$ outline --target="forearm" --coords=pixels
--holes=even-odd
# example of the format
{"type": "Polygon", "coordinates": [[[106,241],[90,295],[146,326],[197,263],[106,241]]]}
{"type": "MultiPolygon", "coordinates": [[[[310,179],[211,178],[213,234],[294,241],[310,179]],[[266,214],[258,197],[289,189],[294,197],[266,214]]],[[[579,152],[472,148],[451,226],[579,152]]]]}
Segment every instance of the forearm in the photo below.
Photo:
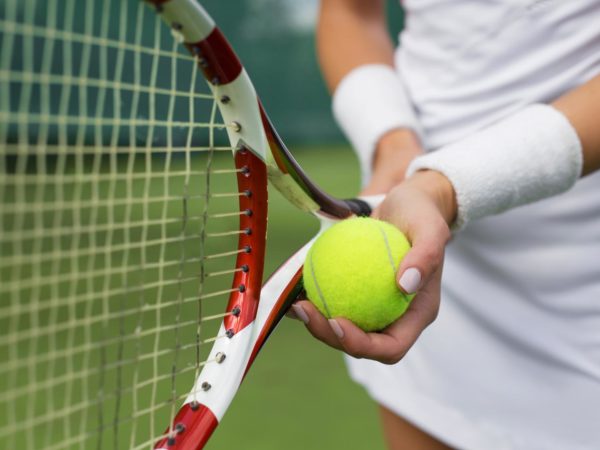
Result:
{"type": "Polygon", "coordinates": [[[497,213],[559,194],[569,189],[579,177],[600,170],[600,75],[588,82],[556,99],[551,105],[533,105],[486,129],[480,131],[460,141],[417,159],[409,167],[408,174],[421,178],[423,172],[433,170],[442,173],[451,183],[441,183],[436,192],[446,199],[445,204],[454,204],[455,214],[445,214],[446,217],[456,217],[459,227],[471,220],[497,213]]]}
{"type": "Polygon", "coordinates": [[[403,180],[406,168],[412,159],[423,151],[416,130],[420,129],[411,102],[400,77],[393,66],[393,45],[388,33],[385,12],[385,2],[381,0],[322,0],[317,32],[317,49],[322,70],[328,86],[334,94],[333,107],[335,118],[356,150],[361,166],[364,181],[371,179],[363,193],[368,194],[384,193],[403,180]]]}
{"type": "Polygon", "coordinates": [[[333,92],[343,77],[353,69],[359,66],[367,64],[380,64],[393,65],[393,44],[387,31],[385,12],[385,2],[381,0],[322,0],[317,29],[317,51],[320,65],[329,90],[333,92]]]}
{"type": "Polygon", "coordinates": [[[566,116],[576,131],[582,146],[583,158],[583,164],[582,177],[600,169],[600,74],[590,81],[560,97],[552,105],[566,116]]]}

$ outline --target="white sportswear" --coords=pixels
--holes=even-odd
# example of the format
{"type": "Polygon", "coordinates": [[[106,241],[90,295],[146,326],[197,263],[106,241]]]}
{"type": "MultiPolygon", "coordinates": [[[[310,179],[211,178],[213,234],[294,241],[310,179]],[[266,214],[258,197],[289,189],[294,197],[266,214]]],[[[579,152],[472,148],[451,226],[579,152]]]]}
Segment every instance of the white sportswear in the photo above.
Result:
{"type": "MultiPolygon", "coordinates": [[[[352,377],[365,386],[374,399],[454,447],[469,450],[600,450],[600,173],[581,179],[566,193],[475,221],[456,234],[446,253],[440,314],[402,361],[392,367],[371,361],[347,358],[352,377]]],[[[426,149],[433,150],[466,137],[535,103],[548,103],[600,73],[600,0],[405,0],[407,20],[396,55],[397,71],[420,125],[426,149]]]]}

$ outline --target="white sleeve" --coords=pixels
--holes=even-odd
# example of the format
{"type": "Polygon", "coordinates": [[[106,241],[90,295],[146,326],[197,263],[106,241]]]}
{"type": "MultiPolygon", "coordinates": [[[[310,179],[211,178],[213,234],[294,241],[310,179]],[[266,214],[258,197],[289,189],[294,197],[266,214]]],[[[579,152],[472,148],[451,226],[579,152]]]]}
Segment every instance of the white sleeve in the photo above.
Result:
{"type": "Polygon", "coordinates": [[[552,106],[536,103],[503,120],[464,139],[414,159],[407,169],[407,178],[419,170],[429,169],[440,172],[448,178],[455,190],[458,209],[457,218],[453,228],[459,229],[472,220],[499,213],[512,208],[562,193],[572,187],[581,174],[583,163],[582,147],[577,133],[566,117],[552,106]]]}
{"type": "Polygon", "coordinates": [[[374,150],[379,139],[387,132],[396,128],[410,128],[419,136],[420,129],[415,112],[399,75],[391,66],[380,64],[370,64],[357,67],[348,73],[339,84],[333,95],[333,115],[355,150],[360,161],[363,183],[370,178],[371,166],[374,150]]]}

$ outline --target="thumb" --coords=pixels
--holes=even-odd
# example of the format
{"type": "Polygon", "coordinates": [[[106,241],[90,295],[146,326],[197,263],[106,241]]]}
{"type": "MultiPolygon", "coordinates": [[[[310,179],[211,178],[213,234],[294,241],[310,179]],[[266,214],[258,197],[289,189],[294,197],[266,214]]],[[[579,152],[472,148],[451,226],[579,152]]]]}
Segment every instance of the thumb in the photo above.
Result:
{"type": "Polygon", "coordinates": [[[413,294],[430,279],[443,264],[444,252],[445,246],[450,238],[450,232],[445,222],[441,221],[436,223],[430,222],[420,222],[419,226],[412,230],[407,230],[412,247],[402,260],[397,273],[397,283],[401,290],[408,294],[413,294]]]}

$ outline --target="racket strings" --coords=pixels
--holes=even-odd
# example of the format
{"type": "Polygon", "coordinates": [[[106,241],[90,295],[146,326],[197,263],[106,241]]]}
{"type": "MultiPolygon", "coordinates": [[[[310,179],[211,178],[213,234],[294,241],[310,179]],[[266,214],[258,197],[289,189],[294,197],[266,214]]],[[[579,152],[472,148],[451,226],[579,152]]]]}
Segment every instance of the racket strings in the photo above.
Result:
{"type": "MultiPolygon", "coordinates": [[[[0,396],[1,401],[14,401],[32,391],[43,391],[60,386],[66,382],[91,376],[95,372],[95,368],[78,371],[75,376],[70,374],[41,381],[33,387],[22,387],[8,392],[3,392],[0,396]]],[[[159,375],[155,380],[147,380],[136,386],[119,389],[106,397],[126,394],[134,389],[143,387],[161,379],[159,375]]],[[[109,370],[130,365],[134,360],[124,358],[105,364],[104,369],[109,370]]],[[[100,344],[86,346],[79,351],[83,352],[98,350],[103,346],[122,343],[115,337],[113,340],[108,340],[100,344]]],[[[144,355],[135,359],[137,363],[151,358],[169,355],[172,351],[171,347],[150,355],[144,355]]],[[[212,343],[217,340],[230,337],[225,333],[203,340],[203,344],[212,343]]],[[[196,368],[196,364],[187,364],[186,366],[177,368],[176,373],[182,373],[196,368]]],[[[36,418],[33,424],[42,423],[57,412],[51,411],[47,417],[40,416],[36,418]]],[[[78,408],[82,410],[95,402],[85,402],[79,405],[69,405],[68,409],[78,408]]],[[[47,361],[67,357],[57,352],[46,356],[47,361]]],[[[225,313],[211,316],[207,320],[222,319],[235,313],[225,313]]],[[[181,344],[181,350],[192,349],[196,345],[193,343],[181,344]]],[[[214,358],[207,358],[199,363],[203,366],[212,362],[219,362],[214,358]]],[[[184,394],[177,395],[175,400],[181,400],[187,397],[188,391],[184,394]]],[[[163,332],[175,330],[174,326],[161,328],[163,332]]],[[[196,321],[184,321],[182,325],[193,325],[196,321]]],[[[44,363],[44,359],[37,359],[34,364],[44,363]]],[[[31,425],[24,423],[19,426],[23,428],[31,425]]],[[[171,372],[167,375],[163,375],[164,379],[171,377],[171,372]]],[[[32,363],[31,361],[24,361],[25,365],[32,363]]],[[[1,428],[0,435],[7,429],[1,428]]],[[[18,430],[19,425],[12,430],[18,430]]]]}
{"type": "MultiPolygon", "coordinates": [[[[133,424],[137,420],[149,415],[159,412],[165,407],[161,405],[157,405],[141,409],[135,411],[128,417],[124,417],[117,425],[133,424]]],[[[51,448],[61,449],[64,448],[71,448],[72,445],[86,441],[88,437],[84,435],[80,435],[69,438],[57,444],[45,448],[45,450],[51,448]]],[[[130,448],[151,448],[158,438],[165,436],[165,435],[158,434],[136,446],[130,448]]],[[[90,404],[83,404],[81,405],[73,405],[68,408],[68,411],[74,414],[87,410],[90,404]]],[[[42,416],[36,417],[35,424],[42,425],[47,421],[51,420],[53,413],[48,413],[47,417],[42,416]]],[[[196,368],[191,366],[180,369],[179,374],[189,373],[196,368]]],[[[163,381],[171,378],[171,374],[159,376],[156,381],[163,381]]],[[[131,388],[123,388],[123,393],[136,392],[131,388]]],[[[176,399],[181,402],[185,399],[187,395],[183,394],[176,399]]],[[[93,434],[101,434],[104,430],[97,428],[93,434]]],[[[114,427],[115,423],[105,424],[105,428],[114,427]]],[[[214,359],[209,360],[205,363],[215,362],[218,360],[214,359]]],[[[105,400],[111,397],[110,393],[105,396],[105,400]]],[[[27,427],[23,426],[20,431],[26,431],[27,427]]],[[[137,388],[143,387],[145,384],[140,384],[137,388]]]]}
{"type": "MultiPolygon", "coordinates": [[[[8,268],[16,264],[26,264],[50,262],[70,258],[73,254],[68,250],[57,250],[50,254],[41,255],[33,253],[19,255],[10,261],[0,264],[0,268],[8,268]]],[[[162,246],[180,241],[179,236],[178,237],[164,238],[149,239],[137,245],[124,243],[113,245],[110,250],[116,252],[128,249],[147,249],[156,246],[162,246]]],[[[77,231],[86,233],[93,232],[99,233],[107,231],[114,232],[120,230],[130,230],[139,226],[144,227],[153,225],[153,220],[139,224],[134,222],[120,228],[114,226],[110,223],[102,225],[76,228],[77,231]]],[[[17,231],[7,232],[6,238],[24,237],[23,241],[36,241],[39,237],[40,229],[29,232],[21,233],[17,231]]],[[[242,248],[229,251],[205,255],[201,258],[190,258],[190,262],[226,257],[246,251],[242,248]]],[[[96,255],[99,249],[105,248],[105,244],[100,241],[96,246],[83,250],[77,249],[77,256],[82,257],[96,255]]],[[[247,211],[237,211],[225,213],[208,214],[207,218],[232,218],[247,214],[247,211]]],[[[64,229],[59,232],[50,233],[48,237],[56,239],[65,238],[71,239],[73,229],[64,229]]],[[[243,230],[231,230],[208,235],[208,238],[238,235],[247,232],[243,230]]],[[[110,275],[111,271],[116,269],[105,268],[97,272],[93,271],[89,273],[91,277],[110,275]]],[[[156,218],[156,223],[163,225],[179,223],[180,219],[165,220],[156,218]]],[[[167,268],[171,263],[163,263],[157,262],[148,266],[167,268]]],[[[199,235],[192,235],[185,237],[189,242],[197,239],[206,239],[199,235]]],[[[53,283],[62,281],[60,276],[52,276],[49,281],[53,283]]],[[[11,290],[11,282],[0,288],[0,292],[5,289],[11,290]]],[[[45,277],[41,277],[39,281],[44,284],[45,277]]],[[[21,287],[17,281],[17,288],[21,287]]]]}
{"type": "MultiPolygon", "coordinates": [[[[88,157],[93,156],[99,152],[98,148],[91,146],[79,146],[72,144],[59,145],[48,143],[44,145],[48,154],[58,155],[64,153],[66,158],[74,156],[74,152],[81,156],[88,157]]],[[[232,151],[230,146],[222,146],[216,145],[212,148],[207,146],[197,145],[183,146],[174,145],[169,148],[175,153],[180,153],[187,150],[194,153],[201,152],[224,152],[228,154],[232,151]]],[[[148,149],[143,147],[117,146],[111,148],[112,153],[116,155],[135,156],[140,157],[148,153],[148,149]]],[[[23,152],[22,144],[9,143],[4,143],[3,152],[6,156],[17,156],[23,152]]],[[[201,171],[193,167],[188,171],[184,171],[178,172],[173,168],[172,176],[181,176],[187,173],[190,175],[206,175],[206,171],[201,171]]],[[[77,173],[62,173],[59,175],[69,181],[73,180],[76,181],[81,181],[81,174],[77,173]]],[[[242,169],[233,168],[235,169],[215,170],[211,173],[216,174],[222,173],[227,174],[239,172],[242,169]]],[[[148,173],[131,173],[129,176],[132,181],[148,176],[148,173]]],[[[97,172],[95,175],[99,181],[103,179],[103,174],[97,172]]],[[[25,181],[36,174],[29,175],[25,172],[23,175],[25,181]]],[[[13,176],[15,175],[7,172],[7,176],[13,176]]],[[[6,126],[6,122],[2,125],[6,126]]]]}
{"type": "MultiPolygon", "coordinates": [[[[147,380],[136,385],[124,387],[117,392],[113,392],[104,394],[103,401],[118,395],[126,395],[138,389],[146,387],[153,383],[166,380],[171,378],[172,373],[157,376],[154,380],[147,380]]],[[[43,424],[51,420],[56,412],[50,411],[45,415],[37,416],[32,422],[18,424],[8,429],[8,427],[0,429],[0,435],[9,432],[16,432],[23,431],[31,427],[43,424]]],[[[75,404],[71,404],[62,411],[64,412],[77,413],[89,408],[92,405],[101,403],[99,399],[75,404]]],[[[40,390],[50,389],[61,384],[66,380],[60,379],[47,380],[36,387],[40,390]]],[[[25,393],[22,391],[14,391],[0,397],[1,401],[13,401],[25,393]]],[[[196,364],[187,364],[186,366],[177,368],[177,375],[191,372],[196,370],[196,364]]],[[[174,400],[181,402],[186,399],[188,395],[201,391],[195,390],[191,390],[177,395],[174,400]]],[[[219,356],[218,357],[208,358],[200,363],[203,366],[212,363],[219,363],[222,361],[219,356]]],[[[108,369],[126,365],[131,363],[131,361],[124,360],[113,363],[105,368],[108,369]]],[[[204,343],[211,343],[219,339],[228,338],[228,334],[223,334],[205,340],[204,343]]],[[[211,320],[217,318],[221,319],[233,313],[225,313],[211,318],[211,320]]],[[[143,411],[138,411],[133,413],[133,417],[145,415],[143,411]]],[[[163,407],[159,405],[147,409],[154,411],[158,410],[163,407]]],[[[89,376],[91,371],[80,373],[81,377],[89,376]]],[[[190,348],[193,344],[188,344],[183,348],[190,348]]],[[[164,353],[172,351],[166,349],[164,353]]],[[[95,350],[91,348],[87,350],[95,350]]]]}
{"type": "Polygon", "coordinates": [[[230,294],[240,288],[231,286],[231,277],[243,269],[235,266],[238,237],[248,231],[239,229],[239,198],[247,193],[238,191],[236,178],[241,169],[234,167],[226,133],[238,124],[222,122],[212,93],[206,88],[192,56],[174,42],[168,29],[158,22],[154,12],[137,0],[103,0],[98,2],[22,0],[0,2],[0,316],[0,378],[4,379],[0,400],[0,443],[24,449],[150,449],[183,401],[202,366],[217,361],[209,356],[207,344],[228,337],[218,333],[220,322],[233,312],[222,312],[230,294]]]}
{"type": "MultiPolygon", "coordinates": [[[[122,337],[107,338],[101,342],[76,345],[59,351],[49,352],[42,355],[34,355],[35,361],[23,357],[19,362],[5,361],[0,363],[0,371],[11,369],[17,369],[24,366],[27,366],[33,362],[40,363],[59,358],[63,358],[90,351],[100,348],[105,345],[122,341],[137,339],[159,332],[166,332],[174,329],[180,325],[176,324],[168,324],[161,327],[138,332],[134,335],[122,337]]],[[[46,337],[51,337],[57,333],[66,332],[72,327],[69,323],[63,323],[55,326],[40,327],[36,329],[27,331],[15,336],[8,337],[4,342],[8,345],[17,345],[21,342],[33,339],[40,339],[46,337]]],[[[132,309],[118,314],[114,313],[110,314],[106,317],[108,320],[121,318],[125,319],[140,312],[136,309],[132,309]]],[[[95,326],[106,318],[96,317],[82,318],[79,322],[79,326],[95,326]]],[[[230,312],[202,316],[201,323],[224,318],[233,314],[230,312]]],[[[238,291],[239,287],[220,291],[219,295],[227,294],[238,291]]],[[[197,321],[188,320],[181,322],[184,326],[190,326],[197,321]]],[[[182,301],[188,303],[197,302],[199,299],[191,297],[182,301]]],[[[154,305],[150,305],[144,308],[147,312],[158,308],[154,305]]],[[[212,340],[200,341],[203,343],[213,341],[212,340]]],[[[4,398],[1,393],[0,398],[4,398]]]]}

